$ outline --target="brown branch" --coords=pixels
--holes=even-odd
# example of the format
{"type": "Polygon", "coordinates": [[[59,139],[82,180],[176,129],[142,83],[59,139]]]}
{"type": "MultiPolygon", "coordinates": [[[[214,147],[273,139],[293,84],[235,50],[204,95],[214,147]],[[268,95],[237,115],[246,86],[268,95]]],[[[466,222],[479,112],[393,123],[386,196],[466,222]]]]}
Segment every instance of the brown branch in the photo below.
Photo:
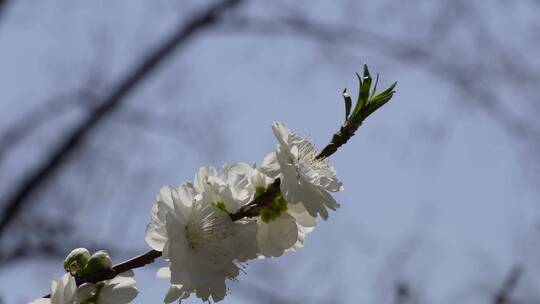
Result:
{"type": "Polygon", "coordinates": [[[360,124],[356,124],[349,120],[347,120],[340,128],[340,130],[333,135],[331,141],[316,157],[316,159],[322,159],[326,158],[330,156],[337,151],[338,148],[347,143],[348,140],[355,134],[356,130],[360,127],[361,123],[360,124]]]}
{"type": "MultiPolygon", "coordinates": [[[[123,272],[144,266],[153,262],[157,258],[163,255],[161,251],[151,250],[146,253],[116,265],[109,271],[98,273],[90,277],[81,278],[77,278],[77,284],[78,286],[84,283],[89,282],[96,283],[105,280],[110,279],[123,272]]],[[[280,178],[276,178],[266,191],[248,204],[242,207],[236,212],[230,215],[231,221],[236,221],[247,217],[252,218],[260,215],[262,209],[272,204],[276,194],[280,193],[280,178]]],[[[337,151],[337,149],[348,141],[353,136],[355,131],[362,124],[353,124],[349,119],[341,126],[340,130],[333,136],[331,141],[316,157],[316,159],[322,159],[330,156],[337,151]]],[[[44,296],[49,298],[51,294],[44,296]]]]}
{"type": "Polygon", "coordinates": [[[278,177],[268,188],[267,190],[258,197],[252,202],[242,207],[236,212],[230,215],[231,221],[236,221],[246,217],[250,218],[253,217],[259,216],[263,208],[271,205],[276,194],[280,193],[280,180],[278,177]]]}
{"type": "Polygon", "coordinates": [[[182,26],[159,46],[152,51],[122,79],[118,83],[108,95],[104,97],[95,109],[60,143],[37,169],[25,179],[11,197],[9,197],[2,203],[3,209],[0,219],[0,239],[8,225],[17,215],[24,205],[28,204],[28,197],[40,188],[47,179],[57,172],[65,164],[65,160],[75,152],[94,129],[107,117],[120,107],[127,96],[146,80],[167,58],[171,57],[175,50],[182,46],[205,28],[215,24],[224,11],[238,5],[243,0],[224,0],[211,6],[201,13],[197,14],[182,26]]]}
{"type": "MultiPolygon", "coordinates": [[[[146,253],[116,265],[112,269],[112,270],[97,274],[91,277],[77,279],[77,284],[78,286],[84,283],[89,282],[95,283],[112,278],[121,273],[135,268],[139,268],[151,263],[157,258],[163,255],[161,252],[155,250],[151,250],[146,253]]],[[[247,217],[250,218],[259,216],[263,208],[271,204],[276,194],[280,193],[280,179],[276,178],[266,191],[250,203],[240,208],[236,213],[230,214],[231,221],[236,221],[247,217]]],[[[349,128],[346,122],[341,128],[339,132],[334,135],[331,142],[317,156],[318,159],[325,158],[330,156],[337,151],[337,148],[346,143],[348,139],[354,135],[354,131],[343,131],[349,128]],[[329,145],[333,148],[328,149],[329,145]]],[[[49,297],[50,295],[44,296],[49,297]]]]}

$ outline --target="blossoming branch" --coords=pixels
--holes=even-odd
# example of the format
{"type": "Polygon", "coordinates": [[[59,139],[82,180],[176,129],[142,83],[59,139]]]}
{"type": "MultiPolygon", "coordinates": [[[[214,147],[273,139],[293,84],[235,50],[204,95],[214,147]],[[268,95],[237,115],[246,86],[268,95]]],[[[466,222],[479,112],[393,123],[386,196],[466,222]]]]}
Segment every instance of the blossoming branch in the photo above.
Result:
{"type": "Polygon", "coordinates": [[[345,120],[328,145],[319,152],[311,142],[293,132],[282,123],[273,123],[272,129],[277,141],[276,148],[264,158],[260,166],[239,163],[224,166],[221,170],[202,167],[196,173],[193,181],[186,181],[177,186],[166,186],[161,189],[151,210],[151,219],[147,226],[145,239],[151,250],[144,254],[114,266],[107,253],[102,250],[92,254],[83,248],[74,249],[64,260],[65,273],[60,279],[51,281],[51,294],[30,303],[37,304],[51,303],[56,304],[119,304],[130,303],[138,294],[132,269],[142,267],[162,256],[170,266],[158,269],[157,276],[170,280],[170,287],[164,298],[166,304],[188,298],[192,294],[204,301],[221,301],[228,293],[226,280],[235,280],[245,267],[244,263],[250,260],[281,256],[284,252],[293,251],[303,247],[306,236],[314,230],[317,218],[328,219],[329,210],[336,210],[340,206],[330,193],[344,190],[328,158],[350,139],[368,116],[388,102],[394,94],[395,83],[382,92],[377,92],[378,74],[372,90],[373,80],[368,69],[364,64],[363,76],[357,74],[359,81],[359,94],[353,110],[351,96],[344,89],[345,120]]]}

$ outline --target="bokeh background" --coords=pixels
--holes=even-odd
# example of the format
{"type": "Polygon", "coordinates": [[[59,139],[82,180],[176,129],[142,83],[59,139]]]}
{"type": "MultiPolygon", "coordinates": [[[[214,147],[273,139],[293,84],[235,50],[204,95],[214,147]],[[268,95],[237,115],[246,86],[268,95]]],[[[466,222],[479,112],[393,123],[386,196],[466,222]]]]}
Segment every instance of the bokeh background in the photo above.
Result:
{"type": "MultiPolygon", "coordinates": [[[[323,147],[344,119],[341,91],[346,86],[354,97],[358,89],[355,74],[366,63],[381,75],[380,88],[398,80],[397,92],[392,101],[367,120],[352,140],[331,158],[346,189],[336,197],[343,206],[309,236],[304,249],[278,258],[251,262],[239,282],[230,282],[230,294],[222,303],[540,303],[540,94],[540,1],[534,0],[288,1],[236,0],[223,1],[67,1],[0,0],[0,296],[3,303],[23,303],[49,292],[50,280],[62,275],[62,259],[72,248],[108,249],[116,263],[147,250],[143,235],[158,188],[191,179],[199,166],[216,166],[239,161],[259,164],[275,143],[270,126],[278,120],[323,147]]],[[[159,263],[136,272],[140,294],[134,303],[160,303],[169,283],[154,276],[159,263]]]]}

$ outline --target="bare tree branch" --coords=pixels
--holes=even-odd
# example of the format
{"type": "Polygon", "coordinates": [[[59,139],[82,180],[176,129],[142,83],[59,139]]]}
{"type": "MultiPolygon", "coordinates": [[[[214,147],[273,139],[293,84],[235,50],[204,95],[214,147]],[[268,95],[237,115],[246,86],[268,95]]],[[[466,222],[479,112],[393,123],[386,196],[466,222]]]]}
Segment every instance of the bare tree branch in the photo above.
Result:
{"type": "Polygon", "coordinates": [[[184,45],[204,29],[216,24],[219,19],[225,11],[240,4],[243,0],[225,0],[212,5],[202,12],[194,16],[186,23],[178,28],[172,35],[156,48],[149,52],[143,60],[132,68],[130,72],[114,86],[110,93],[104,97],[95,109],[76,127],[70,133],[65,140],[56,147],[45,161],[21,183],[12,196],[7,198],[2,204],[3,209],[0,220],[0,238],[8,225],[17,215],[20,209],[28,202],[27,198],[41,187],[44,182],[65,164],[65,160],[77,150],[92,131],[105,119],[121,106],[127,96],[146,80],[165,60],[171,57],[175,50],[184,45]]]}
{"type": "Polygon", "coordinates": [[[517,265],[509,272],[503,283],[500,288],[496,293],[493,298],[491,302],[493,304],[510,304],[514,301],[511,300],[511,295],[515,289],[524,271],[524,267],[517,265]]]}
{"type": "Polygon", "coordinates": [[[0,0],[0,17],[3,14],[6,8],[8,0],[0,0]]]}
{"type": "Polygon", "coordinates": [[[449,81],[465,93],[469,100],[476,100],[475,104],[496,121],[504,130],[520,139],[526,140],[540,148],[540,130],[530,125],[523,119],[509,110],[501,98],[483,85],[482,79],[478,79],[477,75],[471,72],[476,69],[476,65],[463,66],[428,49],[402,41],[398,39],[357,27],[339,24],[332,24],[315,21],[300,16],[278,17],[267,18],[263,17],[247,17],[239,16],[229,20],[224,28],[241,32],[271,35],[281,35],[300,34],[309,39],[313,39],[327,43],[332,43],[341,46],[345,40],[350,43],[377,48],[383,55],[415,66],[445,80],[449,81]]]}
{"type": "Polygon", "coordinates": [[[10,150],[11,150],[40,126],[53,118],[61,114],[65,111],[70,110],[72,105],[77,105],[81,103],[85,103],[90,99],[98,98],[98,97],[89,91],[83,90],[78,90],[74,92],[66,92],[48,99],[39,106],[27,113],[4,131],[0,136],[0,166],[10,150]]]}
{"type": "Polygon", "coordinates": [[[409,301],[411,297],[411,292],[409,284],[407,282],[401,281],[396,284],[395,290],[396,298],[395,303],[398,304],[407,304],[409,301]]]}

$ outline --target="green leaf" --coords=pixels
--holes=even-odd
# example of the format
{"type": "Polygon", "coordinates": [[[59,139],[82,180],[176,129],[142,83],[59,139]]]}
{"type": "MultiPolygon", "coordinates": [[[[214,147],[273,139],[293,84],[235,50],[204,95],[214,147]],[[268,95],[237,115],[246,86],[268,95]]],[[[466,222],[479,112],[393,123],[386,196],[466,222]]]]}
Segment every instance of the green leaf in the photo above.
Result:
{"type": "Polygon", "coordinates": [[[362,76],[359,75],[358,72],[355,72],[356,75],[359,81],[359,87],[363,86],[362,85],[362,76]]]}
{"type": "Polygon", "coordinates": [[[370,89],[372,80],[368,67],[364,63],[364,67],[363,78],[357,72],[356,74],[358,78],[360,83],[359,88],[359,93],[357,103],[354,110],[352,115],[356,121],[357,118],[363,110],[363,108],[367,105],[369,98],[370,89]]]}
{"type": "Polygon", "coordinates": [[[357,114],[361,109],[364,105],[361,99],[360,93],[360,89],[362,86],[362,78],[357,72],[355,73],[359,81],[359,93],[358,97],[357,102],[353,111],[352,116],[356,116],[357,114]]]}
{"type": "Polygon", "coordinates": [[[371,103],[367,106],[366,107],[365,115],[364,119],[366,118],[374,112],[381,107],[391,99],[393,94],[391,94],[391,95],[383,99],[380,99],[371,103]]]}
{"type": "Polygon", "coordinates": [[[342,95],[344,99],[345,103],[345,120],[347,120],[349,116],[352,104],[352,100],[350,96],[347,92],[347,91],[346,87],[343,91],[342,95]]]}
{"type": "Polygon", "coordinates": [[[370,100],[374,98],[373,97],[376,93],[378,83],[379,79],[379,75],[377,72],[376,76],[376,80],[374,86],[374,87],[371,94],[369,98],[370,100]]]}
{"type": "Polygon", "coordinates": [[[366,118],[374,112],[385,104],[392,98],[395,91],[393,90],[397,84],[397,82],[394,82],[389,88],[375,96],[366,107],[365,111],[363,115],[362,120],[366,118]]]}
{"type": "Polygon", "coordinates": [[[368,101],[372,80],[369,70],[366,64],[364,64],[363,82],[360,88],[360,98],[364,104],[362,105],[366,105],[368,101]]]}
{"type": "MultiPolygon", "coordinates": [[[[377,94],[377,88],[379,80],[379,75],[377,72],[373,90],[371,90],[372,78],[367,65],[365,64],[362,78],[357,72],[356,75],[359,81],[359,90],[358,99],[354,109],[350,116],[346,115],[346,120],[358,126],[370,115],[390,100],[395,92],[394,89],[398,83],[396,82],[392,83],[389,88],[377,94]]],[[[347,103],[347,97],[344,94],[345,102],[347,103]]],[[[346,89],[342,92],[346,95],[346,89]]],[[[346,113],[348,114],[347,105],[346,106],[346,113]]]]}
{"type": "Polygon", "coordinates": [[[384,91],[378,94],[372,99],[377,99],[379,97],[383,95],[387,95],[393,93],[394,93],[394,89],[397,84],[397,82],[393,82],[395,83],[392,83],[390,87],[384,91]]]}

